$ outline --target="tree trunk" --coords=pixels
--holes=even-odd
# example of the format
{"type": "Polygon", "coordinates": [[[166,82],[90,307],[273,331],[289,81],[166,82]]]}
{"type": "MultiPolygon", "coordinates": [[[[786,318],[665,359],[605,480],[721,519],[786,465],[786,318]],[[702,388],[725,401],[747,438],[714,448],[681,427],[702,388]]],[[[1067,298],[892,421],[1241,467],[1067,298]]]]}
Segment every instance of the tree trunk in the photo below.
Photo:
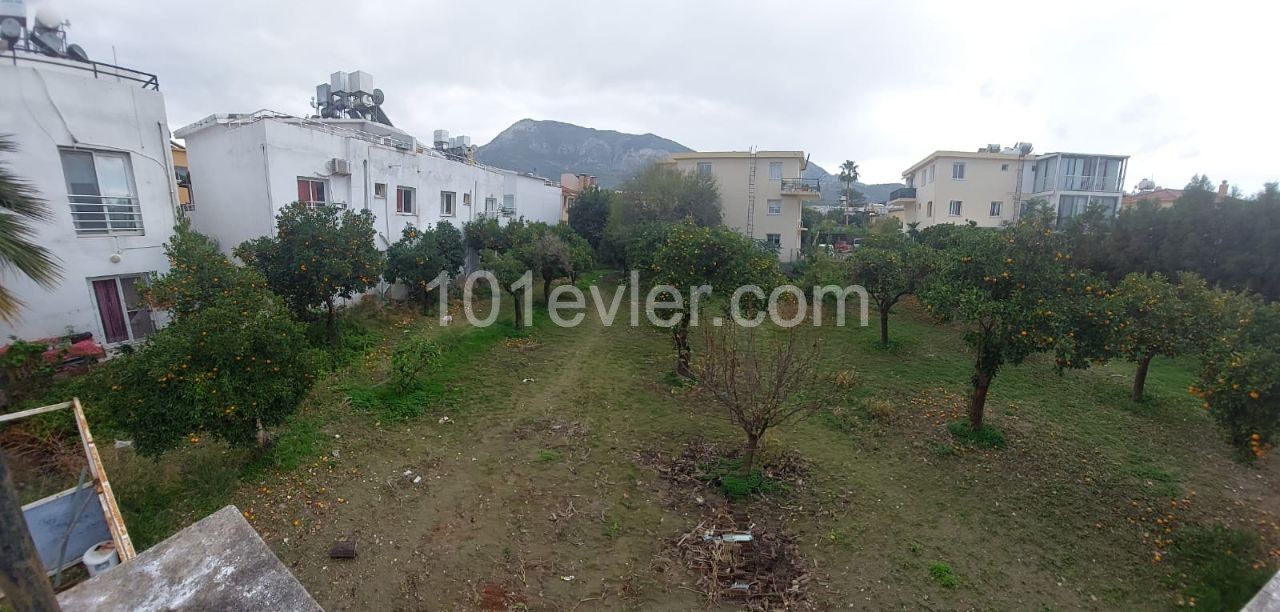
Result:
{"type": "Polygon", "coordinates": [[[754,468],[756,458],[758,451],[760,435],[756,434],[748,434],[740,469],[740,474],[745,477],[750,475],[754,468]]]}
{"type": "Polygon", "coordinates": [[[880,328],[881,344],[884,346],[888,346],[889,342],[889,313],[887,309],[881,309],[880,314],[880,328]]]}
{"type": "Polygon", "coordinates": [[[1132,402],[1143,402],[1144,389],[1150,363],[1154,355],[1145,355],[1138,361],[1138,365],[1133,384],[1132,395],[1132,402]]]}
{"type": "Polygon", "coordinates": [[[554,279],[548,278],[543,278],[543,300],[544,306],[549,306],[550,293],[552,281],[554,279]]]}
{"type": "Polygon", "coordinates": [[[689,346],[688,333],[688,322],[686,317],[677,326],[673,328],[673,338],[677,353],[677,358],[676,371],[677,375],[684,377],[692,377],[691,358],[691,351],[689,346]]]}
{"type": "Polygon", "coordinates": [[[47,578],[29,531],[14,487],[6,458],[0,452],[0,589],[16,611],[59,611],[54,591],[47,578]]]}
{"type": "Polygon", "coordinates": [[[523,312],[521,296],[519,293],[513,293],[515,310],[514,323],[515,330],[519,331],[524,329],[523,312]]]}
{"type": "Polygon", "coordinates": [[[336,324],[336,314],[334,301],[331,297],[326,300],[327,313],[326,330],[330,343],[336,346],[338,339],[336,324]]]}
{"type": "Polygon", "coordinates": [[[986,397],[991,379],[991,375],[982,371],[978,371],[975,375],[973,381],[973,393],[970,405],[970,425],[971,431],[976,432],[983,426],[983,421],[986,397]]]}
{"type": "Polygon", "coordinates": [[[256,427],[256,439],[258,446],[259,452],[265,452],[268,447],[269,441],[269,437],[264,427],[260,418],[255,419],[256,427]]]}

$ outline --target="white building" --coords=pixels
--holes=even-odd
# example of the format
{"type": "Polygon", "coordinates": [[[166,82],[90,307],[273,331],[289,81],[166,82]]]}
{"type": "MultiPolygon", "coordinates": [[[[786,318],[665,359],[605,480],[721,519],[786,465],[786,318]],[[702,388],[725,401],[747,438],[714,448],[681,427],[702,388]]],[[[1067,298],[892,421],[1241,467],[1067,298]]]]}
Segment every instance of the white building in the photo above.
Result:
{"type": "Polygon", "coordinates": [[[469,142],[450,148],[444,131],[440,148],[425,145],[403,130],[366,118],[334,117],[305,119],[267,111],[249,114],[212,115],[176,131],[174,135],[185,140],[193,190],[201,194],[189,216],[195,229],[218,240],[225,253],[246,240],[274,233],[276,214],[295,201],[373,211],[380,250],[399,240],[406,225],[424,228],[446,220],[457,226],[484,215],[559,223],[561,187],[547,179],[485,166],[471,161],[469,142]]]}
{"type": "Polygon", "coordinates": [[[38,338],[90,331],[102,344],[116,344],[144,338],[160,323],[140,301],[134,284],[169,269],[163,248],[175,224],[176,197],[164,100],[154,75],[85,60],[83,51],[61,40],[61,29],[45,27],[45,33],[54,32],[61,43],[45,48],[18,38],[15,49],[0,62],[0,133],[10,135],[19,150],[3,158],[5,165],[40,194],[53,213],[47,222],[33,222],[35,241],[49,248],[60,259],[62,274],[57,286],[47,290],[12,270],[0,271],[0,280],[25,303],[17,325],[0,324],[0,337],[38,338]]]}
{"type": "Polygon", "coordinates": [[[1056,214],[1059,224],[1082,212],[1091,204],[1103,205],[1114,215],[1121,196],[1127,156],[1060,153],[1032,154],[1030,144],[1020,143],[1014,147],[1004,148],[992,144],[976,151],[936,151],[903,172],[905,186],[891,193],[888,205],[902,209],[889,213],[907,224],[916,223],[920,229],[943,223],[972,223],[987,227],[999,227],[1015,221],[1030,200],[1037,199],[1046,203],[1056,214]]]}

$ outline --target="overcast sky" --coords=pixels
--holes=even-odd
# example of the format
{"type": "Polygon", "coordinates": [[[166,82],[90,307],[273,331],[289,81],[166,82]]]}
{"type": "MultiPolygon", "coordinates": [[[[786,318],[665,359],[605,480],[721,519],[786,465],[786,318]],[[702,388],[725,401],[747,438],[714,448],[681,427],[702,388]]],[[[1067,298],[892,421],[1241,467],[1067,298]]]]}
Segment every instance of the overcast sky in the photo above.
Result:
{"type": "Polygon", "coordinates": [[[552,119],[603,129],[658,134],[699,150],[802,149],[830,171],[846,158],[859,161],[864,182],[897,182],[902,170],[932,151],[1031,141],[1037,150],[1130,154],[1128,186],[1149,175],[1162,185],[1181,187],[1197,171],[1238,185],[1248,194],[1280,176],[1277,69],[1280,4],[1271,0],[1139,3],[1081,0],[994,2],[721,2],[684,1],[545,2],[516,1],[421,2],[54,0],[59,12],[73,23],[68,35],[96,60],[117,62],[158,75],[174,129],[213,113],[272,110],[305,115],[315,86],[337,70],[370,72],[388,97],[384,107],[395,124],[426,140],[436,127],[467,135],[480,145],[520,118],[552,119]]]}

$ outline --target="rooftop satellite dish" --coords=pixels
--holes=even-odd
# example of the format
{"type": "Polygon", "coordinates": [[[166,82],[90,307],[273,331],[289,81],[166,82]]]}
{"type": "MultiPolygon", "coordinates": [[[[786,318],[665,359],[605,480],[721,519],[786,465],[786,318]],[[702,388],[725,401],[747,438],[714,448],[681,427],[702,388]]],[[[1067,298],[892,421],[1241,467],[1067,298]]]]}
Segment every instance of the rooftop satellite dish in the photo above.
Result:
{"type": "Polygon", "coordinates": [[[5,18],[0,23],[0,38],[11,43],[20,39],[22,35],[22,26],[20,22],[12,18],[5,18]]]}
{"type": "Polygon", "coordinates": [[[381,105],[385,100],[385,96],[382,90],[378,89],[374,89],[372,93],[372,100],[374,105],[381,105]]]}
{"type": "Polygon", "coordinates": [[[90,60],[83,48],[76,44],[71,44],[66,47],[66,52],[69,58],[78,61],[89,62],[90,60]]]}

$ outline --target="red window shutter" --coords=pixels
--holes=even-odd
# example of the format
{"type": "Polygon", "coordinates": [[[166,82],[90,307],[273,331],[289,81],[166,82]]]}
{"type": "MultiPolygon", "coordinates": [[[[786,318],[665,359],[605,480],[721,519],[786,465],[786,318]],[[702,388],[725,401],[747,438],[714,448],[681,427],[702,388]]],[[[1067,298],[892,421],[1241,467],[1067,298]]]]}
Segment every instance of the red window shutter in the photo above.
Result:
{"type": "Polygon", "coordinates": [[[312,201],[310,190],[310,182],[304,179],[298,179],[297,182],[298,197],[299,201],[307,202],[312,201]]]}
{"type": "Polygon", "coordinates": [[[396,210],[399,214],[404,212],[404,190],[400,189],[397,189],[397,205],[396,210]]]}

